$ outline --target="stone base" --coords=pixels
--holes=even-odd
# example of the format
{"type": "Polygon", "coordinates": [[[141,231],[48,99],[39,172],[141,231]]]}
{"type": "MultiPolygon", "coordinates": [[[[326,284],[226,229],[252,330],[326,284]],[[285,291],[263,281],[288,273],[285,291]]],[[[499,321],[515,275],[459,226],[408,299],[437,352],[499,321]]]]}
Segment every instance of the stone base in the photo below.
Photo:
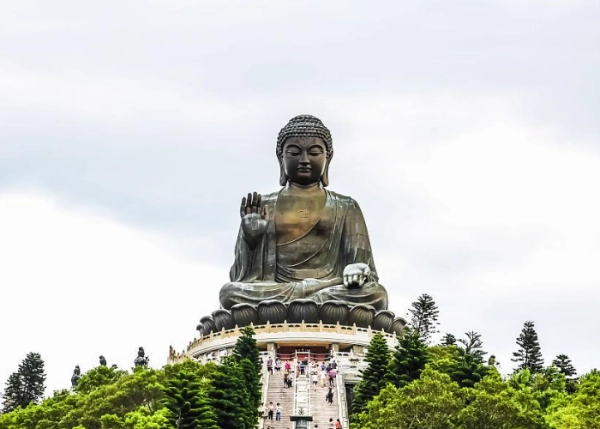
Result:
{"type": "Polygon", "coordinates": [[[215,310],[211,316],[202,317],[197,328],[201,338],[214,332],[252,325],[277,324],[286,322],[293,323],[321,323],[333,325],[354,326],[365,328],[370,327],[375,330],[399,334],[406,324],[406,320],[387,310],[376,311],[374,307],[362,304],[351,306],[341,301],[327,301],[321,304],[309,299],[297,299],[287,304],[274,300],[267,300],[262,302],[256,307],[249,304],[238,304],[232,307],[230,311],[223,309],[215,310]]]}
{"type": "MultiPolygon", "coordinates": [[[[342,356],[350,361],[354,358],[361,359],[374,334],[380,332],[384,335],[390,348],[396,347],[397,339],[396,332],[388,333],[382,330],[377,331],[369,327],[363,328],[355,325],[351,326],[338,324],[310,323],[290,323],[286,322],[273,324],[269,322],[263,325],[252,325],[259,350],[265,355],[276,356],[278,349],[283,347],[301,350],[316,349],[327,350],[330,357],[342,356]]],[[[213,332],[190,342],[186,350],[178,353],[171,347],[169,355],[169,362],[173,363],[182,361],[190,358],[205,363],[209,361],[220,361],[221,357],[230,355],[240,335],[240,327],[235,327],[231,329],[222,328],[220,332],[213,332]]]]}

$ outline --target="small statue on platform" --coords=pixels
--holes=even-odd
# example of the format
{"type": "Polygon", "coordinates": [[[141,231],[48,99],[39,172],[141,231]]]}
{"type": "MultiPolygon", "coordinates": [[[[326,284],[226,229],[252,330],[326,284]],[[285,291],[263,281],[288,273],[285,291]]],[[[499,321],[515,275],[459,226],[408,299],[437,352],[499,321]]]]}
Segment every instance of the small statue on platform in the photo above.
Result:
{"type": "Polygon", "coordinates": [[[329,165],[333,156],[333,146],[330,132],[317,117],[307,115],[293,117],[280,132],[277,140],[276,153],[280,168],[280,185],[284,188],[266,195],[260,195],[255,192],[242,199],[240,208],[241,224],[235,248],[235,260],[230,272],[230,282],[224,285],[220,292],[220,301],[222,309],[230,309],[237,304],[250,304],[254,306],[265,300],[275,300],[287,304],[294,300],[306,298],[320,304],[326,301],[338,301],[352,306],[360,304],[370,305],[376,310],[387,310],[388,300],[386,289],[379,284],[368,233],[361,209],[355,200],[326,189],[329,184],[329,165]]]}
{"type": "Polygon", "coordinates": [[[134,365],[137,367],[144,367],[148,366],[149,361],[149,357],[145,356],[145,352],[143,347],[139,347],[138,351],[138,355],[134,361],[134,365]]]}
{"type": "Polygon", "coordinates": [[[99,358],[99,362],[100,366],[107,366],[107,362],[104,356],[102,355],[100,355],[99,358]]]}
{"type": "Polygon", "coordinates": [[[75,368],[71,378],[71,382],[72,388],[75,388],[77,385],[78,381],[81,377],[81,371],[79,366],[78,364],[75,368]]]}

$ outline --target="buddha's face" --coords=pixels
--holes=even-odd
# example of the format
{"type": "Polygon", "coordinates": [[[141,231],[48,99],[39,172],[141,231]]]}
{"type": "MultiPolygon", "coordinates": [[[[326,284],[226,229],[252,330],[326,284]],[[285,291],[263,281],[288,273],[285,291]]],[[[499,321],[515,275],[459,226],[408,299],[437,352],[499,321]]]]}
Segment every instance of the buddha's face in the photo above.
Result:
{"type": "Polygon", "coordinates": [[[293,137],[286,140],[283,147],[282,160],[284,171],[291,183],[299,184],[304,186],[318,183],[323,175],[327,164],[327,159],[326,146],[322,139],[315,137],[293,137]]]}

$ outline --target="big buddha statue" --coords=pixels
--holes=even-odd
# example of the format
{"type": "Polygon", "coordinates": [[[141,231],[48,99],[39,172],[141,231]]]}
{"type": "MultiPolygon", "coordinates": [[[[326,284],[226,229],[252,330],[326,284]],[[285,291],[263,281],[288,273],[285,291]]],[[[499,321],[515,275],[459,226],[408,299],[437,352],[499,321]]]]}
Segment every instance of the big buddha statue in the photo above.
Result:
{"type": "Polygon", "coordinates": [[[250,193],[242,199],[240,208],[241,224],[235,248],[235,260],[230,271],[230,281],[220,289],[220,302],[222,309],[257,307],[263,302],[276,302],[287,305],[296,301],[311,300],[318,306],[328,303],[342,303],[350,308],[359,306],[377,311],[386,310],[388,303],[387,292],[378,279],[367,229],[360,207],[354,199],[329,190],[329,167],[334,153],[331,134],[319,118],[307,115],[293,117],[278,133],[276,152],[280,167],[280,190],[264,195],[250,193]]]}

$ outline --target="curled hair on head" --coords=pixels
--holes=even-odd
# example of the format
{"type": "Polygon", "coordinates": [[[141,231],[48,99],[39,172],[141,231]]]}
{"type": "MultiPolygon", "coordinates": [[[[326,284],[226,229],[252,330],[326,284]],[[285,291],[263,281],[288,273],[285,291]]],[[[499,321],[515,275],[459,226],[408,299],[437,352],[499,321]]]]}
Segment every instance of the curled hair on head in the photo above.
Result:
{"type": "Polygon", "coordinates": [[[281,159],[283,151],[283,145],[288,138],[295,137],[316,137],[320,138],[325,142],[327,157],[329,160],[333,155],[332,137],[328,128],[323,124],[321,120],[311,115],[298,115],[290,120],[279,132],[276,151],[277,157],[281,159]]]}

